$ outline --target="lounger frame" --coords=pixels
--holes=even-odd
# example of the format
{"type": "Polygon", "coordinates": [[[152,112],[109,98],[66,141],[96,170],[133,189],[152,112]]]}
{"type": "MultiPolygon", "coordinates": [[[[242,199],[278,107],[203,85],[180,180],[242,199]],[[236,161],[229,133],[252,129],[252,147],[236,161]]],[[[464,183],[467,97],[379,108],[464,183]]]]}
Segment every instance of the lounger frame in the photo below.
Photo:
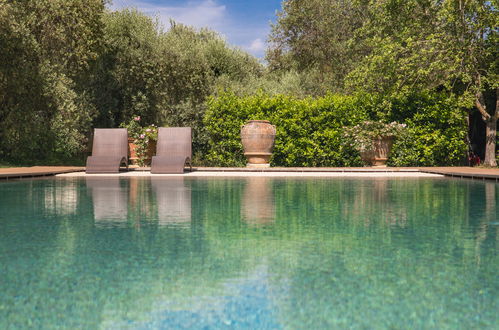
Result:
{"type": "Polygon", "coordinates": [[[92,156],[87,157],[86,169],[86,173],[118,173],[122,164],[128,169],[128,134],[126,128],[95,128],[92,147],[92,156]]]}
{"type": "Polygon", "coordinates": [[[192,129],[189,127],[160,127],[158,131],[158,137],[156,155],[152,157],[151,170],[151,174],[165,174],[184,173],[184,167],[188,164],[192,172],[192,166],[191,162],[192,154],[192,129]]]}

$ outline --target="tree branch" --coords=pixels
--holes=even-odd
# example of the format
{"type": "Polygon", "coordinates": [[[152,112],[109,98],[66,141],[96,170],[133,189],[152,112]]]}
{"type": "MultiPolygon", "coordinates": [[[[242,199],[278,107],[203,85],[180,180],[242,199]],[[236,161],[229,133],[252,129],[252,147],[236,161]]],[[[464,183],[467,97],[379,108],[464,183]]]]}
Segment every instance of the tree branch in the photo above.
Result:
{"type": "MultiPolygon", "coordinates": [[[[486,121],[490,120],[491,116],[487,111],[483,96],[483,94],[479,89],[475,95],[475,105],[479,111],[484,121],[486,121]]],[[[497,113],[497,109],[496,107],[496,111],[497,113]]]]}

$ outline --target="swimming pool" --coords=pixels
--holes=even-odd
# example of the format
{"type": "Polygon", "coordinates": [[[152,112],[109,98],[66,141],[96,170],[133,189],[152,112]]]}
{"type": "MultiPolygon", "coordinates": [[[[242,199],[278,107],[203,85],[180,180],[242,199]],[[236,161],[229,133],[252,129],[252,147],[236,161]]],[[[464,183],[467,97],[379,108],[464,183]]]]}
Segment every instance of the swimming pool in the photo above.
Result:
{"type": "Polygon", "coordinates": [[[0,181],[0,328],[246,328],[251,329],[358,328],[495,328],[499,323],[499,184],[493,182],[437,178],[402,179],[376,178],[280,178],[258,177],[237,178],[131,177],[86,177],[0,181]]]}

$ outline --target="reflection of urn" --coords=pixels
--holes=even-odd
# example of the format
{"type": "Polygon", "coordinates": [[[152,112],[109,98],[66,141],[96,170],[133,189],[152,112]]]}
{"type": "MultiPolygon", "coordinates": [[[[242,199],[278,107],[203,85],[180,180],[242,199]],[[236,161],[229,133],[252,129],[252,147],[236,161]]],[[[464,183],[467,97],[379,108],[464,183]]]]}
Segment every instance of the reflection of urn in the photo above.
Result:
{"type": "Polygon", "coordinates": [[[241,206],[242,208],[242,218],[246,223],[254,225],[261,225],[273,223],[275,216],[275,209],[274,200],[269,178],[265,177],[250,177],[247,181],[243,195],[241,206]]]}
{"type": "Polygon", "coordinates": [[[255,167],[269,167],[270,158],[272,154],[276,132],[275,126],[270,124],[270,122],[265,120],[249,120],[241,129],[241,138],[244,150],[244,154],[248,161],[248,166],[255,167]]]}

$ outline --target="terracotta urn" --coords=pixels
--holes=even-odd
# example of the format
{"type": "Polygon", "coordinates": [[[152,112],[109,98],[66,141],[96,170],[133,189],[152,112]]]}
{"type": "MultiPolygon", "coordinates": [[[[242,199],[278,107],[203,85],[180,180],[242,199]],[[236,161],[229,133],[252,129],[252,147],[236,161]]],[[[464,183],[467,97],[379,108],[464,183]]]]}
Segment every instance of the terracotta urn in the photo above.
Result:
{"type": "Polygon", "coordinates": [[[385,136],[387,137],[382,137],[378,139],[373,140],[373,145],[371,150],[365,152],[361,152],[361,156],[362,160],[372,166],[385,167],[387,162],[390,151],[393,144],[393,140],[394,140],[393,136],[385,136]]]}
{"type": "Polygon", "coordinates": [[[134,142],[134,138],[130,138],[129,136],[128,140],[129,152],[128,158],[130,163],[134,165],[138,164],[138,158],[136,153],[136,149],[137,147],[134,142]]]}
{"type": "Polygon", "coordinates": [[[276,132],[276,128],[269,121],[263,120],[249,120],[241,129],[241,138],[244,150],[244,154],[248,161],[248,167],[270,167],[270,159],[273,150],[276,132]]]}
{"type": "MultiPolygon", "coordinates": [[[[134,142],[134,138],[128,138],[129,152],[129,162],[133,165],[138,165],[139,163],[139,158],[136,151],[137,147],[137,146],[134,142]]],[[[149,142],[147,148],[147,152],[145,161],[145,165],[149,165],[151,164],[152,156],[154,156],[155,155],[156,147],[157,142],[153,140],[149,140],[149,142]]]]}

